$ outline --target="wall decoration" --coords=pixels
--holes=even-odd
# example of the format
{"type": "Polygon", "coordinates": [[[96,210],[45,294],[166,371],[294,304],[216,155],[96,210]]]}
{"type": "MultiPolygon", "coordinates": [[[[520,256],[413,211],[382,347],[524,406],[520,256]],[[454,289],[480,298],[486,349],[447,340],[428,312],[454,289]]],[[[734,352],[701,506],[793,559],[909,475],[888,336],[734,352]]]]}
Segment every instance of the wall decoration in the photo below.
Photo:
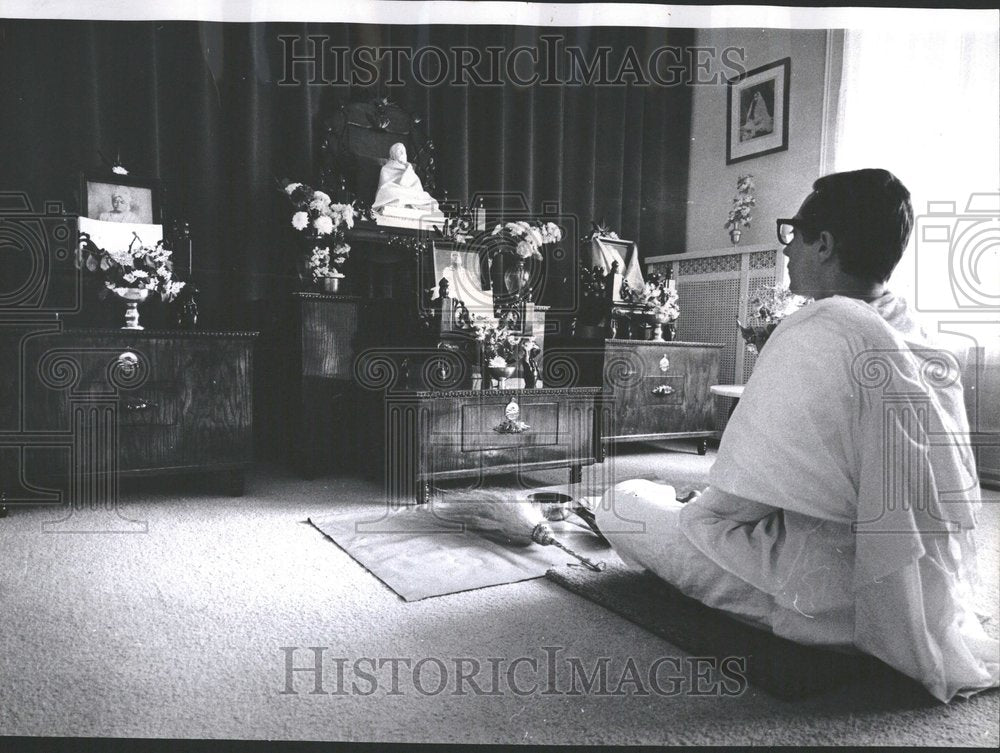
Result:
{"type": "Polygon", "coordinates": [[[770,64],[760,67],[728,81],[727,126],[727,165],[763,155],[788,149],[790,76],[791,58],[785,58],[770,64]]]}

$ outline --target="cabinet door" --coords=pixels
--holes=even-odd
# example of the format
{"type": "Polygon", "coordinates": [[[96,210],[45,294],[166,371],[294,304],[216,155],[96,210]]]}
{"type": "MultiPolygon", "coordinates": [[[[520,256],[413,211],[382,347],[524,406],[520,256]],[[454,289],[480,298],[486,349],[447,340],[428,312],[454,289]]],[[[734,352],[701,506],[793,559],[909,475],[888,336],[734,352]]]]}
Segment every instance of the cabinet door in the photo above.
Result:
{"type": "Polygon", "coordinates": [[[200,466],[248,462],[252,455],[252,352],[248,341],[236,339],[191,338],[178,340],[176,355],[179,371],[183,377],[180,381],[179,409],[181,414],[180,433],[175,462],[181,465],[200,466]]]}

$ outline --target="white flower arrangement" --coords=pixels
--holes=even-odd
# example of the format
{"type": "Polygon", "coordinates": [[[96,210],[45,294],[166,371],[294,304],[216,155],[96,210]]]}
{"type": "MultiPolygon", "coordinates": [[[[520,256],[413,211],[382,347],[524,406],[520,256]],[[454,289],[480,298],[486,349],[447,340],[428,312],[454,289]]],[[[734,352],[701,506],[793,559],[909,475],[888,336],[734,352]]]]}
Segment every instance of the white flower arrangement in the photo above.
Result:
{"type": "Polygon", "coordinates": [[[153,247],[142,245],[140,238],[135,234],[127,249],[104,250],[95,245],[88,233],[80,232],[77,253],[77,267],[102,276],[104,287],[101,292],[102,298],[109,291],[115,291],[122,288],[144,289],[160,294],[162,301],[172,301],[187,283],[173,280],[173,266],[170,250],[166,249],[161,240],[153,247]]]}
{"type": "Polygon", "coordinates": [[[314,279],[327,278],[344,278],[342,268],[346,261],[351,249],[344,239],[345,230],[353,227],[357,212],[352,205],[333,203],[330,196],[323,191],[313,190],[303,183],[290,182],[283,189],[296,208],[290,221],[294,229],[305,234],[312,246],[307,265],[314,279]]]}
{"type": "Polygon", "coordinates": [[[522,221],[497,224],[492,232],[494,236],[504,234],[514,241],[516,254],[524,259],[531,258],[542,259],[541,246],[557,242],[562,239],[562,232],[560,227],[553,222],[539,223],[535,225],[522,221]]]}

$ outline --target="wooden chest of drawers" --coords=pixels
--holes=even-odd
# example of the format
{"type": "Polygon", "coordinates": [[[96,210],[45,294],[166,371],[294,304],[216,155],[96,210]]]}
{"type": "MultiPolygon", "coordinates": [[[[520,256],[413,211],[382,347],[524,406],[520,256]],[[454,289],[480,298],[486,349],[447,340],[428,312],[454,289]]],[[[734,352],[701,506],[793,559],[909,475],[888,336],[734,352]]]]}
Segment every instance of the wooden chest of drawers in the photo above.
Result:
{"type": "Polygon", "coordinates": [[[674,342],[608,340],[605,346],[604,381],[613,394],[612,424],[606,427],[605,441],[646,440],[689,437],[703,439],[715,435],[714,400],[708,389],[717,383],[722,345],[674,342]]]}
{"type": "Polygon", "coordinates": [[[124,476],[174,472],[227,471],[231,493],[242,493],[243,472],[252,461],[252,405],[253,333],[228,333],[108,330],[66,330],[62,331],[6,333],[0,344],[4,363],[3,400],[16,410],[3,412],[2,424],[7,433],[0,457],[6,486],[14,478],[30,484],[37,479],[63,489],[75,475],[110,473],[124,476]]]}
{"type": "Polygon", "coordinates": [[[623,442],[684,438],[700,439],[698,451],[704,455],[708,439],[716,436],[714,400],[709,390],[718,380],[722,344],[611,339],[566,338],[552,344],[545,355],[544,370],[546,384],[603,386],[609,402],[602,438],[604,444],[623,442]]]}
{"type": "Polygon", "coordinates": [[[389,495],[399,501],[414,497],[424,502],[432,491],[434,481],[477,477],[499,473],[518,473],[554,468],[570,468],[570,481],[579,479],[581,467],[598,461],[602,398],[601,388],[574,388],[570,389],[528,389],[391,393],[384,397],[385,433],[381,440],[386,451],[384,467],[389,495]]]}

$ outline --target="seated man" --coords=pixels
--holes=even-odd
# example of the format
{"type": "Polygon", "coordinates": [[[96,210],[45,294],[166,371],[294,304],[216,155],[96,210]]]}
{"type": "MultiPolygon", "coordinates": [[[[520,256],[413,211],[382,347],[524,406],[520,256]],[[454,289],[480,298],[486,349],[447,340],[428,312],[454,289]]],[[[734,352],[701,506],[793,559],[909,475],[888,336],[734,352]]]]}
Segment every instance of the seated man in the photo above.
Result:
{"type": "Polygon", "coordinates": [[[949,355],[933,348],[909,316],[906,303],[888,292],[885,284],[907,244],[914,219],[907,189],[889,172],[862,170],[821,177],[794,217],[778,221],[778,235],[787,255],[791,291],[817,300],[783,320],[769,340],[724,433],[706,492],[684,506],[674,501],[672,489],[646,481],[629,481],[608,490],[597,512],[597,523],[625,560],[648,569],[705,604],[799,642],[867,652],[920,682],[942,701],[998,685],[998,642],[986,635],[972,607],[975,560],[974,539],[979,489],[972,453],[962,437],[969,431],[957,367],[949,355]],[[643,522],[644,532],[626,532],[626,520],[643,522]]]}

